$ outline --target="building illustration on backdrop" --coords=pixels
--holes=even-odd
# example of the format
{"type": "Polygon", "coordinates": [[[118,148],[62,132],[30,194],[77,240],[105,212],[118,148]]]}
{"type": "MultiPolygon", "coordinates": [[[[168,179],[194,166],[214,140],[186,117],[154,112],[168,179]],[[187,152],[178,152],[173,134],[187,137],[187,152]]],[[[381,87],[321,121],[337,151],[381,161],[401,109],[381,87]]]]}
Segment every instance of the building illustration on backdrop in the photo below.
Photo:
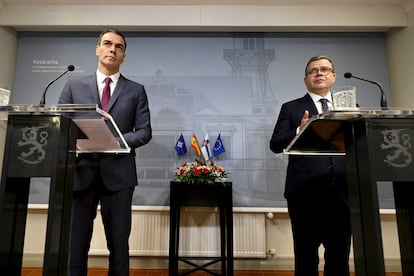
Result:
{"type": "Polygon", "coordinates": [[[205,133],[209,135],[212,144],[220,132],[226,151],[217,161],[231,173],[230,177],[233,182],[234,204],[241,206],[249,205],[264,206],[272,206],[275,200],[284,201],[281,197],[284,183],[285,158],[275,158],[268,148],[269,139],[274,125],[278,103],[272,90],[268,70],[269,65],[275,60],[275,50],[265,48],[265,37],[239,36],[232,39],[233,49],[223,49],[223,58],[230,67],[228,76],[164,76],[162,70],[158,69],[153,76],[147,78],[144,83],[149,96],[153,129],[153,139],[150,144],[139,150],[138,165],[138,174],[141,191],[133,198],[136,204],[145,205],[148,200],[141,194],[150,194],[158,197],[155,201],[168,197],[168,184],[174,177],[176,167],[181,163],[196,158],[189,148],[191,135],[195,133],[201,143],[205,133]],[[189,151],[183,158],[178,158],[174,149],[175,143],[181,132],[185,138],[189,151]]]}

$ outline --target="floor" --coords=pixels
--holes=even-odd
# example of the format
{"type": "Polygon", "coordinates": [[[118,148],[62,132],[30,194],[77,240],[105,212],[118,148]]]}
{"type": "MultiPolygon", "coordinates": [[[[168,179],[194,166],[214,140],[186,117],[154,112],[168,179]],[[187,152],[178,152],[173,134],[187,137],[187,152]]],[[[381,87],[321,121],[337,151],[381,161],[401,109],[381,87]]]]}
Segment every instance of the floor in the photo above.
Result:
{"type": "MultiPolygon", "coordinates": [[[[277,271],[263,270],[257,270],[253,271],[245,270],[237,270],[234,272],[234,276],[292,276],[294,275],[293,271],[281,270],[277,271]]],[[[130,276],[168,276],[168,270],[164,269],[137,269],[130,271],[130,276]]],[[[42,270],[39,268],[23,268],[21,276],[42,276],[42,270]]],[[[104,268],[93,268],[89,270],[88,276],[106,276],[108,271],[104,268]]],[[[398,272],[387,272],[385,276],[402,276],[402,273],[398,272]]],[[[204,276],[211,275],[204,272],[198,272],[191,274],[197,276],[204,276]]],[[[350,276],[354,276],[353,272],[350,276]]],[[[322,272],[319,274],[322,276],[322,272]]]]}

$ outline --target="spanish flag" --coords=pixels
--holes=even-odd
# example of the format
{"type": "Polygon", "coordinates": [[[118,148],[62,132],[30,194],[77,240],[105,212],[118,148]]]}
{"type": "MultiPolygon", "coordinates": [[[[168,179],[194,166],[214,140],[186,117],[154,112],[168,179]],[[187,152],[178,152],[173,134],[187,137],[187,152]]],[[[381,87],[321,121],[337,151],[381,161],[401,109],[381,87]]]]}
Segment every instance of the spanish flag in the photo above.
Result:
{"type": "Polygon", "coordinates": [[[201,151],[198,140],[195,134],[192,135],[192,140],[191,147],[195,152],[198,155],[196,156],[200,156],[201,152],[201,151]]]}

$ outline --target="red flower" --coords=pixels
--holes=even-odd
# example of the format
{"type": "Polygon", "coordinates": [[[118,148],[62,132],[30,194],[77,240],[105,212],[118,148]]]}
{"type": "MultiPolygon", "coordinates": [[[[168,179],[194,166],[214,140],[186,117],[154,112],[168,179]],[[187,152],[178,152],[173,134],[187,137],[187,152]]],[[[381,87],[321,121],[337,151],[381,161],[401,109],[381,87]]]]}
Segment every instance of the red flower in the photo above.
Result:
{"type": "Polygon", "coordinates": [[[182,175],[183,174],[185,170],[184,167],[180,167],[177,171],[178,176],[179,175],[182,175]]]}
{"type": "Polygon", "coordinates": [[[215,171],[221,172],[224,172],[224,168],[220,166],[215,166],[214,170],[215,168],[215,171]]]}
{"type": "Polygon", "coordinates": [[[217,181],[223,181],[227,177],[227,173],[222,166],[216,166],[212,160],[208,161],[200,160],[196,160],[192,162],[186,162],[181,165],[177,170],[175,176],[178,181],[190,183],[213,183],[217,181]]]}
{"type": "Polygon", "coordinates": [[[195,175],[201,175],[202,173],[202,171],[201,167],[193,167],[193,169],[192,169],[195,175]]]}

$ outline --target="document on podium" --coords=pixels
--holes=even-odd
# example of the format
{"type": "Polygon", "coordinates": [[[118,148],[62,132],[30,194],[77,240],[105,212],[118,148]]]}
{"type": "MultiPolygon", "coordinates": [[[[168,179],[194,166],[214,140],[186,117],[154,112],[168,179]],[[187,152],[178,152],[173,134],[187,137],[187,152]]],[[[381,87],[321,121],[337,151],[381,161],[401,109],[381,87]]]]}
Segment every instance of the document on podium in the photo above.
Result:
{"type": "Polygon", "coordinates": [[[301,155],[345,155],[346,153],[344,137],[344,133],[342,127],[342,122],[347,120],[358,119],[361,115],[360,110],[354,109],[351,111],[330,111],[317,115],[312,116],[305,125],[284,150],[284,154],[301,155]]]}
{"type": "Polygon", "coordinates": [[[294,138],[284,150],[284,154],[309,155],[346,155],[343,126],[344,123],[348,121],[357,120],[361,118],[394,118],[404,116],[413,116],[414,111],[409,109],[395,108],[352,108],[352,110],[331,110],[318,115],[315,115],[310,118],[305,126],[294,138]]]}
{"type": "Polygon", "coordinates": [[[7,122],[8,114],[31,115],[49,115],[64,116],[69,118],[75,123],[78,128],[78,135],[76,143],[76,153],[129,153],[131,149],[119,129],[111,115],[94,105],[63,104],[65,105],[0,105],[0,121],[7,122]]]}
{"type": "Polygon", "coordinates": [[[301,155],[345,155],[344,136],[342,129],[341,122],[337,120],[332,120],[324,114],[321,114],[310,117],[306,125],[305,125],[284,150],[284,154],[301,155]]]}
{"type": "Polygon", "coordinates": [[[129,153],[131,150],[117,126],[111,115],[103,110],[96,107],[96,113],[102,116],[94,117],[76,116],[72,119],[81,131],[78,136],[76,146],[76,153],[91,153],[95,152],[104,153],[129,153]]]}

